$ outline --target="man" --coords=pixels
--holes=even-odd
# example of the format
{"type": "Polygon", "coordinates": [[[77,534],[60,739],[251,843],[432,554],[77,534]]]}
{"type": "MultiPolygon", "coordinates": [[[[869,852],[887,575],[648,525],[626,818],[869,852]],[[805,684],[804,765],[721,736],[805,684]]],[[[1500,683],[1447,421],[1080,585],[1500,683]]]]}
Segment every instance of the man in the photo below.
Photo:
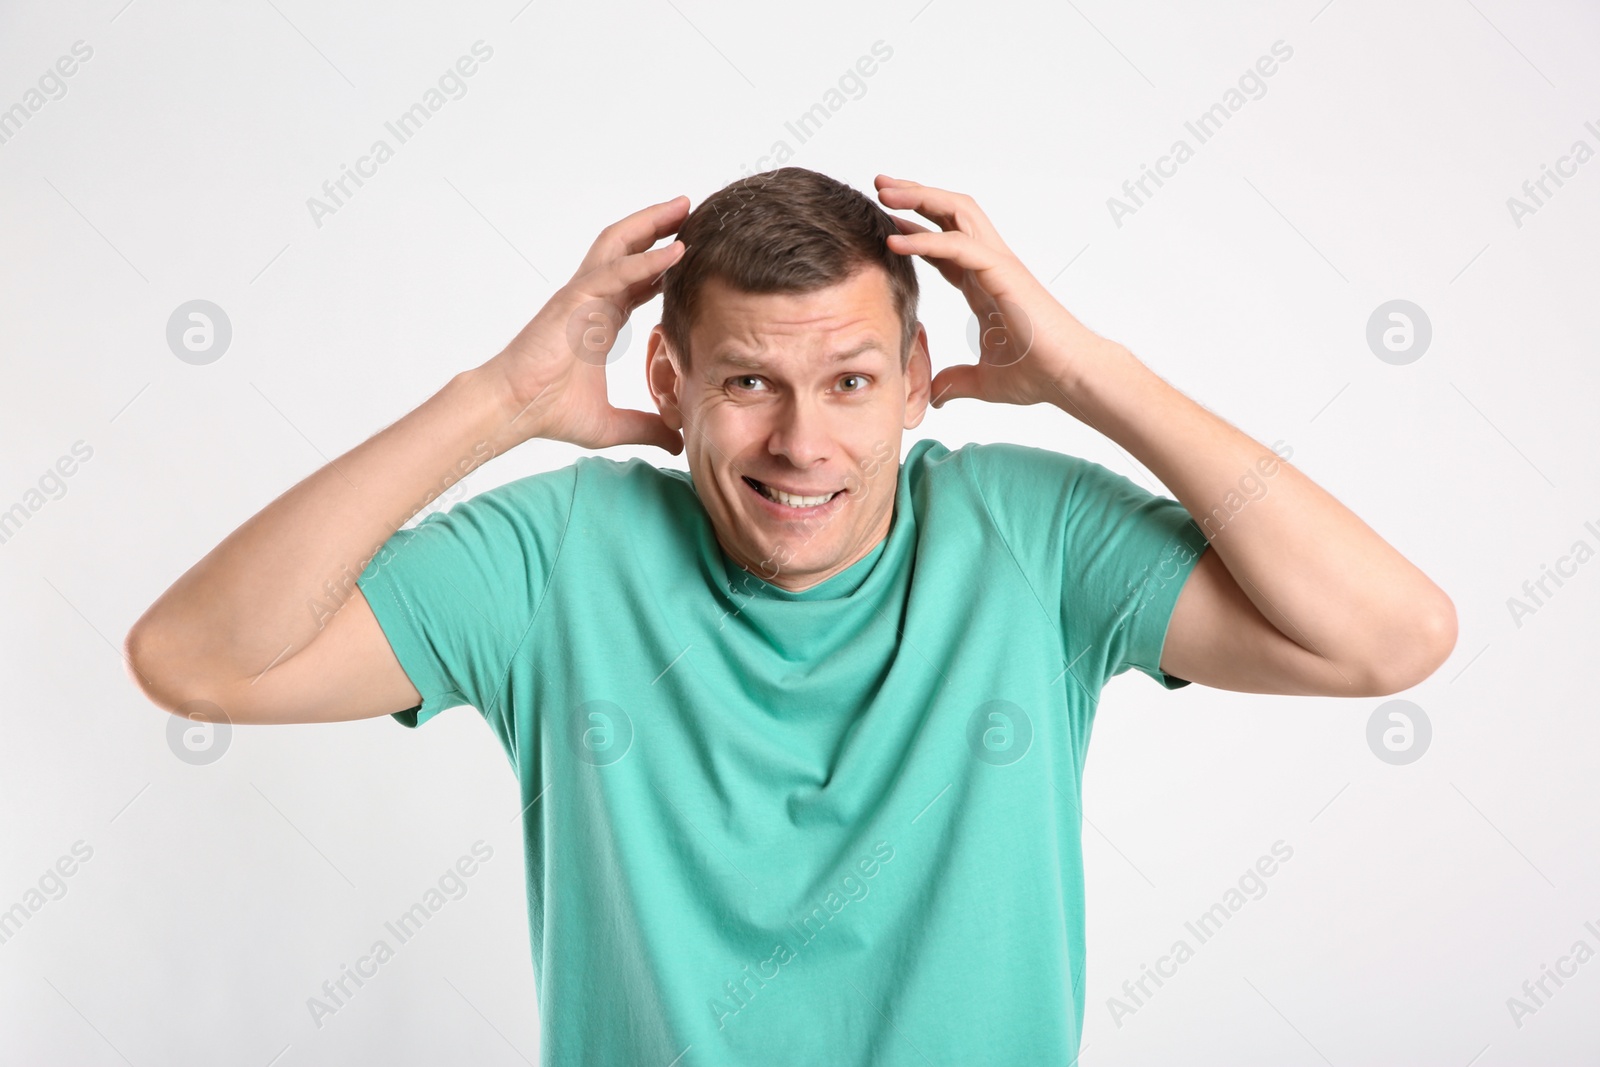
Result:
{"type": "Polygon", "coordinates": [[[820,174],[790,166],[733,183],[689,214],[683,196],[639,211],[604,230],[573,277],[501,353],[271,503],[181,577],[131,630],[127,652],[146,694],[165,709],[254,723],[344,720],[390,713],[410,727],[463,702],[479,709],[504,746],[522,793],[533,950],[546,1064],[1067,1064],[1076,1058],[1085,1008],[1080,796],[1086,745],[1104,682],[1133,667],[1171,689],[1194,682],[1237,691],[1358,697],[1393,693],[1426,679],[1455,645],[1454,608],[1445,594],[1343,506],[1268,449],[1173,390],[1124,348],[1086,329],[1023,267],[970,197],[880,175],[878,199],[940,228],[892,217],[865,196],[820,174]],[[901,463],[901,433],[951,398],[1052,405],[1112,438],[1176,494],[1160,498],[1096,464],[1035,446],[915,442],[901,463]],[[506,484],[396,531],[464,470],[537,436],[593,448],[646,443],[687,455],[688,472],[593,457],[506,484]],[[984,327],[980,362],[932,373],[912,256],[921,256],[961,291],[984,327]],[[657,413],[613,409],[606,399],[606,356],[626,315],[661,291],[664,317],[649,335],[646,370],[657,413]]]}

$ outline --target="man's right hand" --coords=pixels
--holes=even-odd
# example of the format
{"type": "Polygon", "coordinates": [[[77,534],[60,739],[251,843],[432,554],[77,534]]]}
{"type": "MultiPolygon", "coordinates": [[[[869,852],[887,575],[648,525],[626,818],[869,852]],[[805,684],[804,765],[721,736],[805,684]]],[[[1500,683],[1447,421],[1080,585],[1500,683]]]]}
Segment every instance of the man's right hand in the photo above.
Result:
{"type": "Polygon", "coordinates": [[[655,241],[676,232],[688,215],[688,197],[681,196],[637,211],[602,230],[573,276],[499,354],[481,368],[505,384],[518,437],[560,440],[594,450],[620,444],[656,445],[675,455],[683,451],[682,435],[666,425],[658,412],[614,408],[608,400],[606,374],[609,353],[630,313],[660,292],[664,271],[680,258],[685,248],[680,240],[655,249],[655,241]]]}

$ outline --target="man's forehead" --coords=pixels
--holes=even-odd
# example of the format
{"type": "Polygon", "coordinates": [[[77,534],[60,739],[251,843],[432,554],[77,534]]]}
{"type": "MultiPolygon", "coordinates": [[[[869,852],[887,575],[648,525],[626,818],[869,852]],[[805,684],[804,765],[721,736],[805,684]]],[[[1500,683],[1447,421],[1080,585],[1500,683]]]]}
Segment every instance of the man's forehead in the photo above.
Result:
{"type": "MultiPolygon", "coordinates": [[[[717,351],[709,362],[712,367],[728,366],[754,370],[766,369],[772,362],[758,351],[750,352],[735,346],[728,346],[717,351]]],[[[855,344],[824,358],[824,362],[837,363],[859,358],[882,355],[885,350],[881,342],[874,338],[855,344]]]]}
{"type": "Polygon", "coordinates": [[[767,360],[796,349],[815,352],[821,361],[831,363],[856,358],[871,358],[895,349],[900,323],[880,270],[876,286],[860,273],[835,286],[806,293],[757,294],[734,289],[719,278],[710,280],[702,313],[696,324],[697,344],[713,354],[707,364],[754,368],[766,366],[767,360]]]}

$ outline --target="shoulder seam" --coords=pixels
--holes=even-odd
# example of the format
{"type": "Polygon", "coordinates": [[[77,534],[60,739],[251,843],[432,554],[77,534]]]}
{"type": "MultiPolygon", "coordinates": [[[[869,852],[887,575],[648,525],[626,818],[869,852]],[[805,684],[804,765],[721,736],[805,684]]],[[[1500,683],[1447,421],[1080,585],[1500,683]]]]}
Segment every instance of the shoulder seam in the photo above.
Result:
{"type": "MultiPolygon", "coordinates": [[[[558,570],[575,508],[575,500],[580,471],[578,463],[574,462],[572,490],[562,531],[545,583],[523,632],[507,657],[505,665],[499,675],[494,691],[493,705],[498,706],[513,664],[529,636],[545,602],[558,570]]],[[[514,739],[515,722],[508,722],[508,731],[514,739]]],[[[494,708],[484,709],[485,714],[493,713],[494,708]]]]}
{"type": "MultiPolygon", "coordinates": [[[[969,461],[962,464],[978,496],[991,527],[999,538],[1016,570],[1057,633],[1064,660],[1066,659],[1067,643],[1059,606],[1053,613],[1040,595],[1036,587],[1019,560],[1004,531],[994,516],[982,488],[981,481],[976,475],[973,464],[969,461]]],[[[1068,503],[1070,507],[1071,484],[1068,489],[1068,503]]]]}

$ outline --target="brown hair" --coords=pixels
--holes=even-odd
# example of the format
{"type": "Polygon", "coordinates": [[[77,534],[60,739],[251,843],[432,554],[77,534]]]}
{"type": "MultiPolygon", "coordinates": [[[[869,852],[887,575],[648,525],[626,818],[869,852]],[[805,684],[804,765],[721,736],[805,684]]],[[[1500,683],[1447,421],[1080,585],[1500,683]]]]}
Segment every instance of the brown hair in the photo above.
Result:
{"type": "Polygon", "coordinates": [[[691,212],[676,235],[687,246],[681,258],[668,269],[663,283],[662,332],[689,371],[689,334],[698,310],[702,283],[715,276],[734,289],[750,293],[807,293],[845,281],[859,269],[875,266],[885,270],[895,309],[901,320],[901,369],[907,366],[915,333],[919,290],[912,257],[888,249],[886,237],[900,232],[888,214],[864,194],[823,174],[805,168],[790,166],[746,176],[715,192],[691,212]]]}

